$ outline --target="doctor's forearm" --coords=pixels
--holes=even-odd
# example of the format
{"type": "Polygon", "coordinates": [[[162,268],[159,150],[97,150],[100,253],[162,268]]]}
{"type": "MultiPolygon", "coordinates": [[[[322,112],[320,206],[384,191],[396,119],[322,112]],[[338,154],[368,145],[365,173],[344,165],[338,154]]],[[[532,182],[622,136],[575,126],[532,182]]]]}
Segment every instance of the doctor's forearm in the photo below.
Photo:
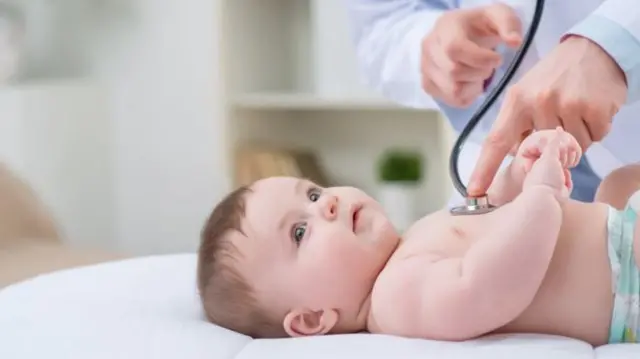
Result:
{"type": "Polygon", "coordinates": [[[606,0],[589,16],[568,31],[567,35],[571,34],[585,37],[597,44],[616,62],[625,75],[628,89],[627,103],[637,102],[640,98],[640,2],[636,0],[606,0]]]}
{"type": "Polygon", "coordinates": [[[420,70],[422,40],[431,30],[436,21],[446,9],[439,9],[429,5],[429,1],[406,0],[383,1],[377,0],[346,0],[358,61],[367,85],[377,92],[389,99],[402,105],[417,108],[431,106],[432,101],[422,88],[421,74],[420,70]]]}

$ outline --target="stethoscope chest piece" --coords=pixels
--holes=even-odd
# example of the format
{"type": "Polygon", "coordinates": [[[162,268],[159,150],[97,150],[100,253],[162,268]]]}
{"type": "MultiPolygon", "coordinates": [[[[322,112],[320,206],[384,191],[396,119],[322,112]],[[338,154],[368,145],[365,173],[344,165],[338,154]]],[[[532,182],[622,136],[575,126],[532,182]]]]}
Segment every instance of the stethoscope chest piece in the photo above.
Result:
{"type": "Polygon", "coordinates": [[[456,215],[474,215],[485,214],[490,212],[496,209],[498,207],[489,203],[487,195],[482,197],[474,198],[467,198],[465,205],[456,206],[451,208],[450,213],[455,216],[456,215]]]}

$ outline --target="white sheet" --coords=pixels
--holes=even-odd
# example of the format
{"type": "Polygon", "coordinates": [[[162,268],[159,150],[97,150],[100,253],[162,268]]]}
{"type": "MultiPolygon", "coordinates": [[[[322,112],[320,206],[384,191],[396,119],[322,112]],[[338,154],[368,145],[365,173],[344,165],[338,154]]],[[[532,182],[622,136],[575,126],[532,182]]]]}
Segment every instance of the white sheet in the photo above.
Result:
{"type": "Polygon", "coordinates": [[[585,343],[560,337],[525,335],[500,336],[459,344],[364,334],[340,335],[297,339],[257,340],[217,327],[204,321],[195,286],[195,256],[190,254],[140,258],[64,271],[39,277],[0,291],[0,358],[23,359],[91,358],[126,359],[159,358],[205,359],[322,358],[350,358],[385,359],[390,358],[485,359],[508,358],[527,359],[640,358],[640,345],[620,345],[606,346],[595,350],[585,343]]]}

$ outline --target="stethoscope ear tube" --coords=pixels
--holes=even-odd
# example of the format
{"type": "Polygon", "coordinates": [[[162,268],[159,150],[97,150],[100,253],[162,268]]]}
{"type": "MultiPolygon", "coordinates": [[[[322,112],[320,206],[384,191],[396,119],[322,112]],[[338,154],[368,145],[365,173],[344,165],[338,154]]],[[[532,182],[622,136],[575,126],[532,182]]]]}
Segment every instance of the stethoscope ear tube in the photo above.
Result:
{"type": "Polygon", "coordinates": [[[494,208],[488,201],[485,195],[480,202],[480,206],[477,198],[469,198],[466,187],[463,183],[459,173],[458,164],[458,160],[462,149],[464,145],[471,133],[476,127],[482,118],[504,90],[515,74],[519,67],[532,43],[538,28],[543,13],[544,5],[544,0],[536,0],[536,4],[531,24],[523,39],[523,43],[498,84],[491,92],[473,115],[459,135],[452,149],[449,160],[449,170],[452,182],[455,188],[467,201],[466,205],[457,207],[451,209],[451,213],[455,215],[476,214],[486,213],[494,208]]]}

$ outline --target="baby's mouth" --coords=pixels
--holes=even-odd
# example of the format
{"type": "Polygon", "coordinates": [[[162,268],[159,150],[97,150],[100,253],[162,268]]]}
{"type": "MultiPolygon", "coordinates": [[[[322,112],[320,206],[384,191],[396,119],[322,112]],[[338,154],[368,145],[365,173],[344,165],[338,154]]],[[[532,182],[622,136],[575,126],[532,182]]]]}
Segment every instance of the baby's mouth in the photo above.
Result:
{"type": "Polygon", "coordinates": [[[360,213],[362,206],[358,205],[356,207],[355,205],[352,215],[352,229],[355,234],[356,232],[357,226],[359,221],[360,213]]]}

